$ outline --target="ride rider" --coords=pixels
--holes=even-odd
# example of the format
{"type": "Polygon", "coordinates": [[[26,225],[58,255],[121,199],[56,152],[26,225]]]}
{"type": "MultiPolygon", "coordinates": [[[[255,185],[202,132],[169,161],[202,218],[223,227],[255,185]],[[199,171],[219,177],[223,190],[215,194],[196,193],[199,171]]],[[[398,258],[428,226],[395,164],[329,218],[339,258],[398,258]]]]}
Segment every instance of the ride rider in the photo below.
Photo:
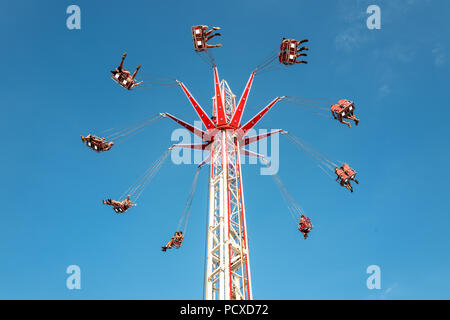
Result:
{"type": "Polygon", "coordinates": [[[171,249],[174,245],[175,244],[181,245],[184,239],[184,236],[180,230],[179,232],[175,232],[174,236],[171,239],[166,245],[162,247],[162,251],[166,253],[167,249],[171,249]]]}
{"type": "Polygon", "coordinates": [[[312,228],[312,226],[310,220],[302,214],[300,219],[299,226],[299,231],[303,234],[305,241],[308,237],[308,235],[312,228]]]}
{"type": "Polygon", "coordinates": [[[120,65],[114,70],[111,71],[111,72],[116,80],[121,80],[119,81],[117,82],[122,86],[130,90],[138,85],[142,83],[142,81],[137,83],[136,84],[135,78],[141,66],[141,64],[138,65],[135,71],[131,77],[130,75],[130,71],[129,71],[123,67],[124,61],[127,55],[126,51],[122,57],[120,65]],[[119,79],[115,76],[119,73],[119,79]],[[121,81],[126,80],[125,84],[121,81]]]}
{"type": "Polygon", "coordinates": [[[120,201],[112,200],[113,199],[102,200],[103,204],[107,205],[111,205],[116,212],[121,213],[125,212],[126,211],[130,208],[134,206],[137,206],[137,204],[132,204],[130,199],[130,195],[128,195],[125,200],[120,201]]]}

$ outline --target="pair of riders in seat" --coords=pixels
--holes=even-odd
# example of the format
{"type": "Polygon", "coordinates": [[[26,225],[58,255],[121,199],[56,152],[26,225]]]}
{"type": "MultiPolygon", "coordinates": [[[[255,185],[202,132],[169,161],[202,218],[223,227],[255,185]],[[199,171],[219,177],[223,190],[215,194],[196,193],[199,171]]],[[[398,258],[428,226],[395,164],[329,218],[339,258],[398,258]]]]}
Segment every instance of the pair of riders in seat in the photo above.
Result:
{"type": "Polygon", "coordinates": [[[305,241],[308,237],[308,235],[310,231],[311,231],[313,227],[311,222],[310,219],[302,214],[298,225],[299,227],[299,231],[303,234],[305,241]]]}
{"type": "Polygon", "coordinates": [[[209,27],[206,25],[200,25],[192,27],[192,33],[194,48],[196,52],[206,51],[211,48],[221,47],[222,45],[223,44],[219,44],[211,45],[213,44],[208,44],[208,41],[217,36],[221,36],[221,34],[220,33],[216,33],[212,34],[215,30],[220,30],[220,27],[214,27],[209,30],[208,31],[209,27]]]}
{"type": "Polygon", "coordinates": [[[88,136],[81,136],[81,139],[84,144],[85,142],[87,146],[94,150],[99,152],[106,151],[110,150],[111,148],[114,144],[114,142],[109,142],[104,138],[100,138],[90,134],[86,135],[88,136]]]}
{"type": "Polygon", "coordinates": [[[310,49],[305,46],[300,47],[300,45],[304,43],[310,41],[306,39],[299,41],[293,39],[289,39],[283,38],[280,47],[280,51],[278,54],[279,63],[280,62],[286,65],[300,64],[301,63],[307,64],[307,61],[301,60],[297,60],[297,58],[301,57],[305,57],[308,55],[302,51],[307,51],[310,49]]]}
{"type": "Polygon", "coordinates": [[[179,232],[175,232],[174,236],[172,237],[166,245],[162,247],[162,251],[165,252],[169,249],[175,248],[177,249],[181,246],[184,239],[184,236],[182,232],[180,230],[179,232]]]}
{"type": "Polygon", "coordinates": [[[123,213],[127,211],[130,208],[134,206],[137,206],[137,204],[135,204],[131,203],[130,196],[129,194],[124,200],[120,201],[109,199],[101,201],[103,202],[103,204],[112,206],[115,212],[118,213],[123,213]]]}
{"type": "Polygon", "coordinates": [[[344,124],[348,125],[349,128],[351,128],[351,124],[350,123],[343,120],[344,119],[349,119],[354,121],[356,126],[357,126],[360,120],[355,117],[354,112],[355,107],[353,102],[345,99],[342,99],[337,102],[339,103],[331,106],[331,111],[333,118],[344,124]]]}
{"type": "Polygon", "coordinates": [[[122,57],[121,63],[120,64],[116,69],[111,71],[112,75],[111,78],[124,88],[130,90],[134,88],[143,82],[144,81],[137,82],[135,78],[141,66],[140,63],[137,67],[134,73],[131,75],[130,71],[129,71],[123,67],[124,61],[127,55],[126,51],[122,57]]]}
{"type": "Polygon", "coordinates": [[[355,179],[356,173],[349,165],[344,163],[341,167],[335,168],[335,172],[337,176],[337,177],[336,181],[340,183],[341,186],[345,187],[352,192],[353,192],[353,188],[351,185],[350,181],[354,181],[355,183],[359,184],[358,180],[355,179]]]}

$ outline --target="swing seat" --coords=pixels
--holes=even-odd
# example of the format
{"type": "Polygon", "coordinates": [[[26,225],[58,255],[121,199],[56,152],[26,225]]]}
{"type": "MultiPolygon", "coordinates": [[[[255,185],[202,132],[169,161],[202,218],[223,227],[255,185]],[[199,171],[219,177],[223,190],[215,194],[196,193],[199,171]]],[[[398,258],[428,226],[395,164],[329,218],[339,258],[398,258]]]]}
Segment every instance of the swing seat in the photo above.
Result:
{"type": "Polygon", "coordinates": [[[311,231],[313,227],[311,222],[310,219],[311,218],[306,217],[305,220],[305,222],[300,225],[298,230],[302,232],[306,232],[307,233],[311,231]]]}
{"type": "Polygon", "coordinates": [[[341,107],[345,108],[349,107],[353,107],[354,109],[354,104],[353,102],[346,99],[342,99],[338,101],[338,103],[341,107]]]}
{"type": "Polygon", "coordinates": [[[346,173],[350,180],[353,180],[355,178],[356,174],[357,173],[352,170],[348,170],[350,171],[346,171],[346,173]]]}
{"type": "Polygon", "coordinates": [[[301,233],[302,232],[309,233],[311,230],[311,228],[307,227],[302,227],[298,229],[301,233]]]}
{"type": "Polygon", "coordinates": [[[345,181],[343,182],[347,182],[348,178],[349,178],[348,176],[342,168],[335,168],[335,172],[339,178],[339,179],[345,181]]]}
{"type": "Polygon", "coordinates": [[[343,109],[342,108],[341,116],[343,117],[352,115],[352,112],[353,108],[351,107],[347,107],[343,109]]]}
{"type": "Polygon", "coordinates": [[[352,114],[355,108],[353,102],[350,101],[345,99],[342,99],[338,101],[339,107],[341,108],[342,116],[352,114]]]}
{"type": "Polygon", "coordinates": [[[353,180],[354,179],[356,175],[356,171],[351,168],[348,164],[343,164],[341,167],[341,168],[345,174],[349,177],[349,179],[353,180]]]}
{"type": "Polygon", "coordinates": [[[307,237],[309,233],[313,228],[313,226],[309,218],[307,216],[305,219],[305,222],[300,225],[298,229],[301,233],[303,233],[305,237],[307,237]]]}
{"type": "Polygon", "coordinates": [[[283,42],[282,43],[280,47],[281,51],[279,57],[280,62],[284,64],[285,65],[292,65],[296,64],[297,46],[297,41],[293,39],[288,39],[287,41],[283,42]]]}
{"type": "Polygon", "coordinates": [[[173,243],[172,247],[175,249],[179,249],[181,247],[182,243],[182,242],[177,241],[173,241],[173,243]]]}
{"type": "Polygon", "coordinates": [[[123,213],[124,212],[122,208],[120,207],[114,207],[114,211],[117,213],[123,213]]]}
{"type": "Polygon", "coordinates": [[[206,38],[204,34],[204,30],[200,24],[199,26],[195,26],[191,27],[193,40],[194,48],[196,52],[206,51],[206,38]]]}
{"type": "Polygon", "coordinates": [[[349,177],[345,175],[346,176],[339,176],[339,178],[337,182],[341,184],[341,185],[345,185],[348,184],[348,183],[350,179],[349,177]]]}
{"type": "Polygon", "coordinates": [[[103,143],[94,141],[90,140],[92,141],[87,141],[86,145],[90,148],[95,151],[100,152],[104,151],[104,147],[105,148],[107,144],[104,141],[103,143]]]}
{"type": "Polygon", "coordinates": [[[336,113],[340,113],[344,110],[343,109],[340,105],[336,104],[335,104],[330,107],[331,111],[336,113]]]}
{"type": "Polygon", "coordinates": [[[128,90],[130,90],[136,86],[136,79],[132,79],[131,76],[126,76],[124,72],[115,72],[111,77],[111,79],[115,81],[117,83],[122,87],[128,90]]]}
{"type": "Polygon", "coordinates": [[[127,211],[131,206],[125,205],[121,204],[123,205],[114,205],[113,208],[116,213],[123,213],[127,211]]]}

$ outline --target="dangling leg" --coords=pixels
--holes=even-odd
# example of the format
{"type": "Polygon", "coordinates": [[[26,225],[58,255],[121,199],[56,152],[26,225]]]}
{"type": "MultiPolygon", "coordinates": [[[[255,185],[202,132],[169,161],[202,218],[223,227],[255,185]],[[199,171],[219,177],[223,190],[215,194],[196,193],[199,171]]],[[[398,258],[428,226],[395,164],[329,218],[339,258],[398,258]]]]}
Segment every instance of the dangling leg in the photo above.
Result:
{"type": "Polygon", "coordinates": [[[166,252],[168,250],[166,249],[170,249],[172,246],[173,241],[171,239],[163,248],[162,246],[162,251],[166,252]]]}
{"type": "Polygon", "coordinates": [[[211,39],[216,36],[221,36],[221,33],[216,33],[212,35],[208,37],[207,37],[205,41],[207,42],[211,39]]]}
{"type": "Polygon", "coordinates": [[[306,64],[309,62],[300,60],[299,61],[295,61],[295,63],[302,63],[306,64]]]}
{"type": "Polygon", "coordinates": [[[143,81],[139,81],[141,82],[135,83],[133,84],[130,89],[132,89],[136,87],[142,83],[143,83],[143,81]]]}
{"type": "Polygon", "coordinates": [[[306,58],[307,54],[301,53],[296,55],[297,58],[303,56],[305,56],[306,58]]]}
{"type": "Polygon", "coordinates": [[[121,201],[111,200],[111,204],[114,206],[120,207],[122,206],[122,202],[121,201]]]}
{"type": "Polygon", "coordinates": [[[349,182],[345,185],[346,187],[346,188],[352,192],[353,192],[353,189],[350,183],[349,182]]]}
{"type": "Polygon", "coordinates": [[[203,33],[205,34],[203,35],[205,38],[209,36],[214,30],[212,29],[203,33]]]}
{"type": "Polygon", "coordinates": [[[347,118],[352,120],[354,121],[356,126],[357,126],[359,122],[359,118],[358,120],[355,115],[351,114],[353,115],[347,117],[347,118]]]}
{"type": "Polygon", "coordinates": [[[222,44],[211,45],[207,44],[205,45],[207,49],[211,48],[222,47],[222,44]]]}
{"type": "Polygon", "coordinates": [[[348,125],[349,128],[351,128],[351,124],[350,123],[345,121],[341,119],[340,122],[344,124],[348,125]]]}
{"type": "Polygon", "coordinates": [[[344,124],[348,125],[349,128],[351,128],[351,124],[348,122],[344,121],[342,116],[339,114],[338,115],[338,121],[344,124]]]}
{"type": "Polygon", "coordinates": [[[359,184],[359,181],[357,179],[353,179],[354,182],[355,180],[355,183],[359,184]]]}
{"type": "Polygon", "coordinates": [[[119,72],[121,72],[123,68],[124,61],[127,55],[127,53],[125,52],[122,57],[121,63],[120,64],[118,68],[119,72]]]}
{"type": "Polygon", "coordinates": [[[136,69],[136,70],[133,74],[131,78],[134,80],[134,79],[138,72],[141,66],[141,64],[139,64],[136,69]]]}
{"type": "Polygon", "coordinates": [[[308,39],[303,39],[305,40],[297,41],[297,45],[301,45],[302,44],[309,41],[308,39]]]}
{"type": "Polygon", "coordinates": [[[302,47],[298,49],[297,48],[297,52],[303,51],[307,51],[310,49],[304,46],[302,47]]]}

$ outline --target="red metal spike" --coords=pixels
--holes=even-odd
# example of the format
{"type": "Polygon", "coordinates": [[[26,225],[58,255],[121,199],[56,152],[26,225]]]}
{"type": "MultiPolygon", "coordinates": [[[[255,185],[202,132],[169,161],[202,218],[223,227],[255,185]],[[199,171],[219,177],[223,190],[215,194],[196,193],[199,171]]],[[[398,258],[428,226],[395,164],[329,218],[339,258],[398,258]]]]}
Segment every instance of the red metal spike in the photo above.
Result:
{"type": "Polygon", "coordinates": [[[204,150],[211,144],[207,143],[200,143],[198,144],[176,144],[172,145],[172,148],[185,148],[189,149],[204,150]]]}
{"type": "Polygon", "coordinates": [[[242,125],[241,129],[243,132],[243,136],[245,136],[249,130],[255,126],[270,109],[279,101],[285,97],[277,97],[256,115],[251,119],[243,126],[242,125]]]}
{"type": "Polygon", "coordinates": [[[284,133],[285,132],[281,129],[278,129],[267,133],[255,136],[249,137],[245,137],[244,139],[243,146],[247,145],[252,143],[266,138],[274,134],[280,133],[284,133]]]}
{"type": "Polygon", "coordinates": [[[258,157],[264,159],[265,159],[263,155],[257,153],[246,149],[241,148],[240,153],[243,155],[247,156],[258,157]]]}
{"type": "Polygon", "coordinates": [[[222,95],[221,95],[219,78],[218,74],[217,67],[214,67],[214,75],[215,95],[216,106],[217,116],[217,122],[219,126],[227,124],[227,120],[224,107],[223,104],[222,95]]]}
{"type": "Polygon", "coordinates": [[[209,134],[198,128],[193,126],[186,122],[168,113],[164,113],[163,116],[166,116],[170,118],[191,132],[198,136],[203,140],[206,141],[210,141],[211,138],[209,134]]]}
{"type": "Polygon", "coordinates": [[[206,113],[201,107],[186,87],[182,82],[178,81],[178,85],[179,84],[189,100],[191,104],[194,108],[200,119],[208,131],[214,129],[215,127],[214,123],[212,121],[206,113]]]}
{"type": "Polygon", "coordinates": [[[237,108],[236,108],[231,120],[230,125],[235,128],[239,128],[241,120],[246,104],[248,96],[250,92],[254,77],[255,73],[256,72],[252,72],[244,90],[244,91],[239,101],[237,108]]]}

